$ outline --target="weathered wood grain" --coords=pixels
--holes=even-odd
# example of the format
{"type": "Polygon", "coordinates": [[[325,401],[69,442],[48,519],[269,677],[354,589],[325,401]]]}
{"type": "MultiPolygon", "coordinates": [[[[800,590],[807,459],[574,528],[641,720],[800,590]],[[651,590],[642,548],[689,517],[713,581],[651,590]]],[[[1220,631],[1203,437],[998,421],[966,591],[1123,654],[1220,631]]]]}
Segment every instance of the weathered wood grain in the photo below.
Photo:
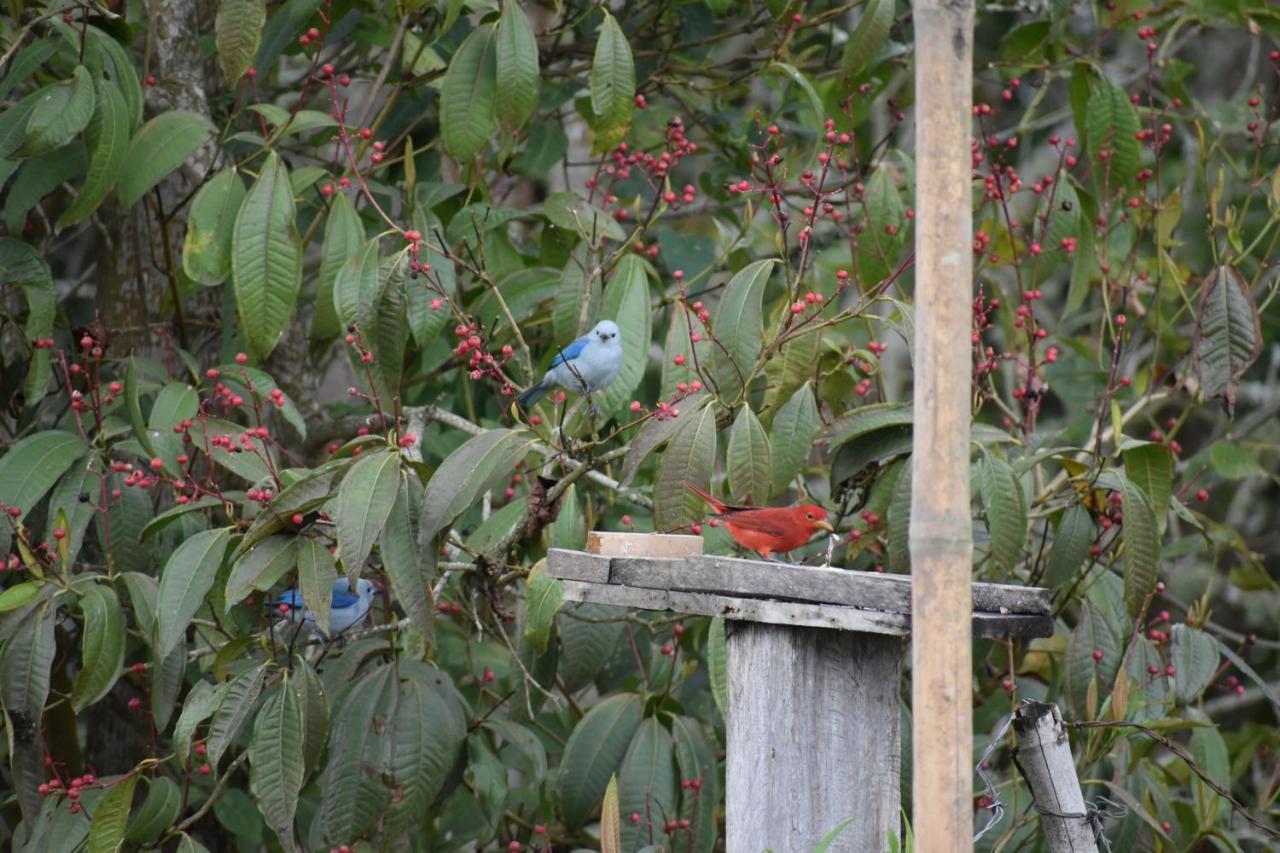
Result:
{"type": "Polygon", "coordinates": [[[853,820],[828,850],[850,853],[875,853],[886,850],[890,831],[901,837],[899,826],[899,681],[903,642],[894,637],[733,622],[727,640],[729,699],[727,730],[726,850],[733,851],[811,851],[838,822],[853,820]]]}
{"type": "Polygon", "coordinates": [[[1014,717],[1013,724],[1017,737],[1016,753],[1019,765],[1034,796],[1036,804],[1043,809],[1040,819],[1048,849],[1054,853],[1097,853],[1097,846],[1090,823],[1086,816],[1086,807],[1063,721],[1055,705],[1028,701],[1022,703],[1014,717]]]}
{"type": "Polygon", "coordinates": [[[549,575],[556,578],[567,580],[589,581],[599,583],[609,582],[611,558],[577,551],[553,548],[548,550],[547,569],[549,575]]]}
{"type": "Polygon", "coordinates": [[[701,555],[703,550],[703,539],[699,535],[596,531],[589,531],[585,550],[589,553],[613,557],[624,556],[669,558],[701,555]]]}

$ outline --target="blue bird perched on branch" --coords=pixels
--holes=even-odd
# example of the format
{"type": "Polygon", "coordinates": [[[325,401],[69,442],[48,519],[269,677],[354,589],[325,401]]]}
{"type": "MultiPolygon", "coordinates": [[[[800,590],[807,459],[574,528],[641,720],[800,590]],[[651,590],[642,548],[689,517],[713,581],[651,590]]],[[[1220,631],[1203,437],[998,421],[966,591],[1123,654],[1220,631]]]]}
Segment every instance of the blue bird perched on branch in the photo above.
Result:
{"type": "MultiPolygon", "coordinates": [[[[619,373],[623,355],[619,328],[615,322],[603,319],[590,331],[559,351],[542,379],[519,395],[515,400],[523,410],[528,411],[552,389],[558,387],[579,392],[588,397],[612,383],[619,373]]],[[[597,411],[593,402],[590,410],[597,411]]]]}
{"type": "MultiPolygon", "coordinates": [[[[342,577],[334,581],[331,592],[331,604],[328,636],[335,636],[361,621],[369,611],[376,589],[374,582],[366,579],[357,579],[353,593],[347,579],[342,577]]],[[[295,588],[286,591],[274,600],[281,612],[288,612],[294,621],[302,621],[311,629],[322,634],[317,627],[315,617],[311,610],[305,608],[303,597],[299,589],[295,588]]]]}

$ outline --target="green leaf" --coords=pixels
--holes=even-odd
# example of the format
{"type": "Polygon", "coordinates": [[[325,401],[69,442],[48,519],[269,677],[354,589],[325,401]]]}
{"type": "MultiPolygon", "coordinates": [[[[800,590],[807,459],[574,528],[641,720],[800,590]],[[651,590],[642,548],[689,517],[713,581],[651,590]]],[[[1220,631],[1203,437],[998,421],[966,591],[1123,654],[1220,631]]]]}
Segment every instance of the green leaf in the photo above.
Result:
{"type": "Polygon", "coordinates": [[[668,441],[683,424],[698,415],[712,399],[711,395],[699,394],[683,400],[674,417],[652,418],[646,421],[632,440],[624,461],[620,483],[625,486],[629,484],[645,460],[656,450],[668,441]]]}
{"type": "Polygon", "coordinates": [[[895,0],[870,0],[863,8],[857,25],[845,44],[841,59],[840,69],[843,80],[847,82],[857,77],[876,57],[884,46],[894,22],[895,0]]]}
{"type": "Polygon", "coordinates": [[[232,275],[237,306],[248,347],[261,359],[271,353],[289,323],[300,286],[302,269],[302,253],[301,240],[295,224],[295,206],[286,168],[273,151],[265,162],[257,180],[248,193],[237,215],[233,231],[232,275]]]}
{"type": "Polygon", "coordinates": [[[321,813],[327,837],[337,844],[340,839],[354,839],[382,813],[391,798],[391,792],[380,780],[392,760],[394,728],[387,725],[395,708],[398,695],[395,666],[380,666],[365,675],[345,694],[345,701],[335,715],[328,760],[322,784],[323,798],[321,813]]]}
{"type": "Polygon", "coordinates": [[[75,139],[61,148],[46,152],[27,161],[4,194],[3,224],[12,233],[17,233],[22,229],[30,214],[42,200],[63,184],[80,176],[87,169],[87,158],[83,141],[79,139],[75,139]]]}
{"type": "Polygon", "coordinates": [[[390,773],[401,795],[388,812],[388,824],[391,832],[402,832],[419,823],[422,815],[445,785],[456,762],[467,735],[466,720],[456,705],[447,698],[445,691],[453,686],[437,687],[411,677],[402,681],[392,736],[394,746],[390,759],[390,773]]]}
{"type": "Polygon", "coordinates": [[[994,567],[993,579],[1001,580],[1009,577],[1020,560],[1027,530],[1027,508],[1020,481],[1008,464],[994,455],[984,453],[979,466],[979,488],[986,514],[986,521],[990,535],[989,557],[994,567]]]}
{"type": "Polygon", "coordinates": [[[516,464],[528,454],[533,438],[528,432],[495,428],[472,437],[443,461],[427,485],[421,520],[419,544],[429,542],[465,510],[474,505],[482,494],[510,476],[516,464]]]}
{"type": "Polygon", "coordinates": [[[642,381],[648,361],[648,353],[652,331],[648,275],[640,259],[629,253],[618,265],[604,290],[604,303],[602,318],[615,320],[619,327],[623,355],[618,377],[602,392],[599,408],[605,418],[624,410],[642,381]]]}
{"type": "Polygon", "coordinates": [[[532,114],[537,104],[539,75],[538,47],[535,36],[518,0],[504,0],[497,30],[496,79],[501,81],[501,86],[496,88],[496,114],[503,126],[514,129],[522,126],[532,114]]]}
{"type": "Polygon", "coordinates": [[[338,576],[334,555],[327,548],[315,539],[302,536],[298,541],[297,554],[299,585],[304,603],[314,618],[317,629],[324,634],[328,634],[333,593],[332,589],[338,576]]]}
{"type": "Polygon", "coordinates": [[[635,107],[635,66],[630,45],[616,21],[608,11],[603,11],[604,19],[599,30],[589,77],[591,107],[594,119],[593,128],[596,134],[595,150],[602,151],[611,148],[624,138],[628,130],[635,107]]]}
{"type": "Polygon", "coordinates": [[[692,523],[705,516],[707,510],[701,499],[684,485],[687,480],[704,488],[708,488],[715,461],[717,442],[715,407],[707,405],[680,423],[660,461],[654,488],[654,526],[660,532],[673,530],[692,523]]]}
{"type": "Polygon", "coordinates": [[[174,780],[166,776],[158,776],[148,779],[148,790],[145,799],[128,825],[125,840],[135,844],[153,844],[167,828],[173,825],[179,815],[182,804],[182,791],[174,780]]]}
{"type": "Polygon", "coordinates": [[[671,730],[674,742],[678,778],[682,780],[698,780],[701,784],[698,789],[681,789],[678,817],[689,820],[692,837],[692,853],[711,853],[719,836],[716,813],[720,798],[719,785],[720,776],[716,754],[701,724],[691,717],[679,716],[672,720],[671,730]]]}
{"type": "Polygon", "coordinates": [[[803,385],[816,376],[821,355],[822,343],[822,329],[816,329],[804,333],[782,345],[765,366],[768,385],[764,401],[764,412],[772,412],[782,402],[787,400],[803,385]]]}
{"type": "Polygon", "coordinates": [[[1164,530],[1167,517],[1171,490],[1174,462],[1171,451],[1162,444],[1142,444],[1123,450],[1123,461],[1127,479],[1138,486],[1147,497],[1154,512],[1158,530],[1164,530]]]}
{"type": "Polygon", "coordinates": [[[433,235],[440,233],[440,224],[434,215],[419,208],[414,213],[415,227],[427,237],[423,245],[420,261],[431,265],[430,286],[411,281],[406,290],[406,306],[410,330],[417,345],[425,349],[435,342],[441,331],[452,318],[448,305],[440,291],[452,298],[455,294],[455,272],[453,262],[436,248],[436,240],[433,235]],[[431,302],[440,298],[440,307],[434,309],[431,302]]]}
{"type": "Polygon", "coordinates": [[[133,798],[133,793],[139,777],[137,774],[131,774],[111,784],[106,794],[93,810],[90,826],[87,847],[88,853],[115,853],[123,843],[133,798]]]}
{"type": "Polygon", "coordinates": [[[1237,382],[1260,355],[1263,343],[1258,309],[1245,278],[1233,266],[1220,266],[1204,279],[1201,290],[1201,299],[1196,318],[1196,332],[1191,346],[1203,397],[1221,397],[1228,414],[1233,415],[1237,382]]]}
{"type": "Polygon", "coordinates": [[[601,853],[622,853],[623,849],[621,838],[621,818],[617,774],[612,774],[606,787],[601,807],[600,834],[601,853]]]}
{"type": "Polygon", "coordinates": [[[864,205],[867,218],[867,224],[859,240],[856,256],[857,278],[867,286],[883,281],[889,276],[905,245],[907,218],[899,190],[889,169],[877,169],[868,180],[864,194],[864,205]]]}
{"type": "Polygon", "coordinates": [[[56,49],[56,44],[51,38],[35,40],[23,48],[10,60],[7,72],[0,82],[0,101],[6,100],[19,84],[25,82],[46,62],[56,49]]]}
{"type": "Polygon", "coordinates": [[[72,691],[71,700],[74,711],[79,713],[102,698],[116,682],[123,665],[126,643],[124,618],[116,595],[109,586],[94,584],[82,596],[79,604],[83,619],[81,639],[81,670],[77,673],[72,691]]]}
{"type": "Polygon", "coordinates": [[[561,581],[548,575],[545,558],[536,563],[530,571],[526,583],[526,597],[524,613],[524,636],[540,656],[545,653],[558,612],[563,602],[563,585],[561,581]]]}
{"type": "Polygon", "coordinates": [[[85,129],[94,113],[96,101],[92,77],[84,65],[77,65],[72,79],[56,85],[43,88],[31,111],[26,123],[24,143],[16,153],[18,157],[32,157],[63,146],[85,129]]]}
{"type": "Polygon", "coordinates": [[[291,516],[296,513],[305,514],[327,502],[331,497],[333,479],[345,465],[349,464],[348,460],[337,460],[313,470],[281,491],[272,503],[272,511],[259,513],[241,541],[236,556],[241,555],[268,536],[279,531],[289,524],[291,516]]]}
{"type": "Polygon", "coordinates": [[[149,190],[178,168],[198,149],[206,142],[215,129],[206,116],[197,113],[181,110],[172,110],[160,114],[148,121],[131,140],[126,159],[117,184],[117,193],[122,207],[131,207],[149,190]]]}
{"type": "Polygon", "coordinates": [[[909,462],[896,466],[892,495],[887,511],[887,528],[888,536],[887,553],[891,571],[898,574],[910,572],[909,529],[911,505],[912,483],[911,471],[909,462]]]}
{"type": "Polygon", "coordinates": [[[1178,702],[1185,705],[1194,702],[1211,683],[1218,668],[1220,657],[1217,643],[1213,637],[1198,629],[1182,624],[1174,624],[1172,630],[1171,661],[1175,667],[1174,688],[1178,702]]]}
{"type": "Polygon", "coordinates": [[[10,511],[15,508],[21,509],[20,515],[12,518],[15,523],[25,517],[58,480],[85,452],[86,446],[79,436],[57,430],[45,430],[33,434],[10,446],[0,459],[0,502],[10,511]]]}
{"type": "Polygon", "coordinates": [[[1122,481],[1122,494],[1124,518],[1122,529],[1124,552],[1124,598],[1130,616],[1136,618],[1147,596],[1154,591],[1156,585],[1159,554],[1159,538],[1155,516],[1146,494],[1126,477],[1122,481]]]}
{"type": "Polygon", "coordinates": [[[561,647],[559,672],[569,690],[575,692],[591,684],[612,657],[620,642],[625,629],[622,621],[586,621],[593,618],[619,615],[618,609],[605,605],[569,603],[562,607],[558,617],[557,631],[561,647]]]}
{"type": "Polygon", "coordinates": [[[722,718],[727,718],[728,698],[727,648],[725,619],[721,617],[714,617],[709,624],[707,651],[708,678],[711,686],[713,698],[722,718]]]}
{"type": "Polygon", "coordinates": [[[302,708],[287,676],[284,683],[266,699],[257,715],[248,748],[249,764],[249,787],[259,809],[267,823],[276,833],[285,849],[294,847],[293,822],[304,777],[303,743],[304,731],[302,708]]]}
{"type": "Polygon", "coordinates": [[[482,25],[471,32],[453,57],[442,81],[439,112],[442,138],[446,151],[457,160],[464,161],[472,159],[484,149],[495,127],[496,109],[496,82],[495,33],[493,25],[482,25]]]}
{"type": "Polygon", "coordinates": [[[218,61],[229,88],[235,89],[244,74],[252,65],[257,54],[266,18],[265,3],[261,0],[222,0],[215,18],[215,41],[218,61]]]}
{"type": "MultiPolygon", "coordinates": [[[[543,206],[543,213],[553,227],[576,233],[592,247],[598,246],[604,239],[620,242],[626,239],[627,233],[612,215],[572,191],[556,192],[547,198],[543,206]]],[[[579,262],[585,268],[587,261],[579,258],[579,262]]]]}
{"type": "Polygon", "coordinates": [[[0,595],[0,613],[11,611],[23,607],[34,600],[45,583],[38,580],[32,580],[23,582],[7,588],[0,595]]]}
{"type": "MultiPolygon", "coordinates": [[[[650,717],[641,724],[633,737],[618,773],[620,809],[624,814],[652,815],[656,820],[677,814],[677,784],[672,736],[657,717],[650,717]]],[[[627,820],[622,827],[622,841],[626,850],[636,850],[648,837],[649,826],[627,820]]]]}
{"type": "Polygon", "coordinates": [[[599,807],[609,780],[619,769],[634,734],[641,724],[643,704],[638,696],[630,694],[617,694],[604,699],[591,708],[575,727],[566,744],[560,767],[559,790],[561,813],[568,827],[576,828],[587,822],[599,807]]]}
{"type": "Polygon", "coordinates": [[[587,535],[585,519],[577,497],[576,484],[571,484],[562,496],[557,516],[548,529],[550,547],[572,550],[585,550],[587,535]]]}
{"type": "Polygon", "coordinates": [[[207,286],[220,284],[230,276],[233,234],[236,218],[247,192],[234,167],[220,171],[197,192],[192,202],[182,252],[183,269],[191,279],[207,286]]]}
{"type": "Polygon", "coordinates": [[[574,254],[565,265],[554,297],[552,311],[552,326],[555,339],[559,341],[571,341],[587,331],[601,318],[602,290],[599,276],[594,274],[594,269],[585,270],[585,254],[580,251],[574,254]]]}
{"type": "Polygon", "coordinates": [[[112,36],[90,24],[88,31],[90,38],[102,51],[104,61],[103,68],[106,82],[115,85],[123,97],[130,128],[137,127],[142,120],[143,110],[143,100],[141,83],[129,52],[112,36]]]}
{"type": "Polygon", "coordinates": [[[813,853],[826,853],[848,827],[854,823],[857,818],[848,818],[840,822],[825,835],[823,837],[815,848],[813,853]]]}
{"type": "Polygon", "coordinates": [[[231,681],[216,687],[208,681],[199,680],[187,695],[173,732],[173,749],[180,763],[185,766],[188,762],[190,756],[192,736],[198,726],[217,711],[230,688],[231,681]]]}
{"type": "Polygon", "coordinates": [[[266,674],[266,666],[254,667],[241,673],[224,686],[220,702],[210,724],[206,741],[208,763],[216,770],[223,755],[251,715],[259,697],[266,674]]]}
{"type": "Polygon", "coordinates": [[[772,464],[769,439],[759,421],[748,405],[743,404],[730,431],[727,453],[728,488],[735,502],[745,504],[762,504],[766,502],[770,493],[772,464]]]}
{"type": "MultiPolygon", "coordinates": [[[[1197,767],[1210,779],[1227,791],[1231,788],[1230,756],[1221,733],[1215,724],[1196,728],[1191,734],[1190,751],[1197,767]]],[[[1206,829],[1214,825],[1222,802],[1222,797],[1206,785],[1198,775],[1191,778],[1192,789],[1201,828],[1206,829]]]]}
{"type": "Polygon", "coordinates": [[[277,535],[268,537],[235,559],[225,588],[224,599],[224,609],[227,613],[253,590],[268,591],[297,564],[296,544],[299,537],[277,535]]]}
{"type": "Polygon", "coordinates": [[[54,627],[57,610],[55,600],[31,607],[21,618],[4,645],[4,667],[0,669],[0,695],[7,710],[20,712],[33,721],[41,718],[50,687],[51,668],[57,648],[54,627]]]}
{"type": "Polygon", "coordinates": [[[434,615],[430,583],[435,567],[435,551],[429,549],[424,555],[419,551],[416,507],[421,503],[421,486],[401,469],[396,497],[381,534],[379,545],[381,559],[395,597],[416,630],[426,638],[433,637],[434,615]],[[426,563],[421,562],[425,555],[426,563]]]}
{"type": "Polygon", "coordinates": [[[1093,543],[1095,534],[1094,526],[1089,512],[1080,504],[1073,504],[1063,514],[1058,524],[1049,556],[1045,573],[1045,585],[1052,589],[1058,589],[1072,581],[1089,555],[1090,548],[1093,543]]]}
{"type": "Polygon", "coordinates": [[[221,566],[230,540],[230,528],[220,528],[200,532],[184,541],[169,558],[161,574],[157,604],[157,618],[155,650],[158,657],[164,657],[184,637],[186,630],[197,610],[206,603],[206,599],[221,566]]]}
{"type": "Polygon", "coordinates": [[[1080,620],[1068,637],[1064,689],[1078,716],[1086,717],[1087,705],[1090,683],[1096,679],[1098,693],[1109,691],[1118,670],[1124,647],[1104,616],[1090,601],[1081,604],[1080,620]],[[1095,661],[1094,651],[1102,652],[1102,658],[1095,661]]]}
{"type": "Polygon", "coordinates": [[[1094,88],[1087,105],[1086,116],[1086,139],[1089,156],[1094,160],[1098,187],[1108,186],[1113,193],[1116,188],[1126,186],[1132,183],[1140,163],[1140,143],[1135,137],[1140,128],[1139,118],[1125,90],[1103,77],[1095,81],[1094,88]],[[1105,160],[1098,158],[1104,150],[1108,154],[1105,160]]]}
{"type": "MultiPolygon", "coordinates": [[[[16,284],[23,290],[29,305],[23,332],[28,341],[52,336],[58,296],[55,290],[47,261],[34,247],[14,239],[0,236],[0,281],[16,284]]],[[[52,373],[50,363],[50,350],[42,348],[33,352],[23,388],[28,409],[38,405],[44,398],[52,373]]],[[[6,540],[0,537],[0,546],[6,540]]]]}
{"type": "Polygon", "coordinates": [[[807,383],[800,388],[777,411],[770,426],[771,440],[771,453],[770,496],[776,495],[786,490],[805,465],[813,450],[813,441],[818,429],[818,413],[812,384],[807,383]]]}
{"type": "Polygon", "coordinates": [[[94,213],[114,187],[124,165],[132,126],[125,102],[117,87],[105,83],[98,86],[95,111],[86,129],[86,139],[90,154],[90,161],[84,182],[72,203],[59,216],[55,226],[59,230],[83,220],[94,213]]]}
{"type": "Polygon", "coordinates": [[[721,345],[712,350],[710,370],[722,399],[733,401],[742,395],[763,346],[764,329],[761,310],[764,292],[770,275],[777,264],[777,260],[767,259],[752,263],[735,274],[725,287],[714,316],[713,330],[721,345]]]}
{"type": "Polygon", "coordinates": [[[333,304],[338,324],[344,327],[355,324],[367,335],[371,332],[377,305],[382,286],[380,274],[379,238],[375,237],[366,243],[360,251],[350,255],[347,262],[337,274],[333,284],[333,304]]]}
{"type": "MultiPolygon", "coordinates": [[[[359,216],[347,195],[336,192],[332,199],[325,225],[318,280],[313,313],[311,335],[313,339],[327,340],[342,333],[342,325],[339,320],[334,296],[335,282],[348,262],[356,256],[365,241],[364,227],[359,216]]],[[[420,340],[420,346],[426,343],[420,340]]]]}
{"type": "Polygon", "coordinates": [[[399,454],[391,451],[364,454],[359,457],[342,480],[337,497],[337,525],[338,553],[348,577],[354,578],[358,576],[396,501],[401,479],[400,474],[399,454]]]}

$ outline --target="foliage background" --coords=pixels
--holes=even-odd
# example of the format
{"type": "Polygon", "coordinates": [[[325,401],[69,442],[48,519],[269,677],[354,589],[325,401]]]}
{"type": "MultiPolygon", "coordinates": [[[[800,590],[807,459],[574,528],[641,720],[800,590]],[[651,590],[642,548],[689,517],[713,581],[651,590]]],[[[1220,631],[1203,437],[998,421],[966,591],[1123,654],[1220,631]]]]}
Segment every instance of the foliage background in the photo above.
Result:
{"type": "MultiPolygon", "coordinates": [[[[703,512],[680,485],[688,478],[758,503],[811,495],[836,511],[846,538],[836,562],[853,571],[906,571],[911,323],[913,55],[907,3],[651,2],[133,0],[98,4],[9,0],[0,29],[0,354],[6,405],[0,420],[0,699],[4,708],[2,831],[18,849],[415,847],[422,850],[593,847],[611,774],[623,848],[715,849],[721,834],[723,624],[566,604],[540,561],[548,546],[580,547],[588,529],[689,529],[703,512]],[[575,397],[514,423],[509,396],[597,316],[621,323],[628,364],[591,423],[575,397]],[[371,624],[328,649],[271,621],[270,593],[298,583],[313,607],[339,572],[385,581],[371,624]]],[[[976,748],[983,749],[1020,698],[1049,698],[1086,723],[1074,743],[1087,792],[1127,807],[1106,829],[1115,849],[1262,849],[1275,842],[1278,643],[1276,260],[1280,10],[1265,0],[1031,2],[978,4],[975,138],[974,577],[1053,587],[1059,632],[1049,641],[975,644],[976,748]]],[[[1007,809],[982,849],[1035,849],[1036,813],[1005,746],[987,768],[1007,809]]],[[[711,552],[733,552],[721,529],[699,525],[711,552]]],[[[975,780],[975,826],[986,822],[991,795],[975,780]]]]}

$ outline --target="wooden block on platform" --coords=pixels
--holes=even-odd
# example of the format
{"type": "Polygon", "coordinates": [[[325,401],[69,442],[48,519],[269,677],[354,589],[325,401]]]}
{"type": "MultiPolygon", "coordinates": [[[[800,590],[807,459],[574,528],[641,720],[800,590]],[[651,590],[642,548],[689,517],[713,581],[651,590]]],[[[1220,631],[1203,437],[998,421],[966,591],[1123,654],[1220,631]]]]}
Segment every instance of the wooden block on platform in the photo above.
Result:
{"type": "Polygon", "coordinates": [[[588,535],[586,549],[588,553],[612,557],[680,558],[702,554],[703,541],[701,536],[668,534],[597,531],[590,531],[588,535]]]}

